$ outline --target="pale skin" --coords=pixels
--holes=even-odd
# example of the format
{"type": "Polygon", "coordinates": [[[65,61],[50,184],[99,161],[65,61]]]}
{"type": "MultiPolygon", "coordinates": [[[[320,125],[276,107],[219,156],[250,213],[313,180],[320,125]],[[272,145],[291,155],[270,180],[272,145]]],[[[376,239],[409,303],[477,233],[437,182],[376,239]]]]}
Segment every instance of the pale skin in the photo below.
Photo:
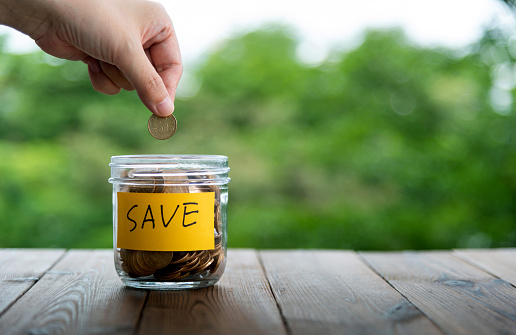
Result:
{"type": "Polygon", "coordinates": [[[110,95],[118,93],[121,89],[135,90],[143,103],[150,111],[158,116],[165,117],[173,112],[176,89],[182,73],[182,62],[176,34],[171,20],[161,5],[155,2],[139,0],[0,0],[0,24],[9,26],[30,36],[44,52],[59,58],[86,63],[93,88],[99,92],[110,95]]]}

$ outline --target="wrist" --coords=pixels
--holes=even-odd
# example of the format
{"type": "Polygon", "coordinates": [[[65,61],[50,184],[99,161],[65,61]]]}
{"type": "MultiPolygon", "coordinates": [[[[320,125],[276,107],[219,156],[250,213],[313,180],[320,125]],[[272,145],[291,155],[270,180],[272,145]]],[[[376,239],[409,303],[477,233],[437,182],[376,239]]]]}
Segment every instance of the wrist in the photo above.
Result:
{"type": "Polygon", "coordinates": [[[38,39],[42,35],[48,30],[51,24],[49,20],[50,14],[50,9],[53,5],[53,0],[0,0],[0,24],[9,26],[29,36],[34,39],[38,39]]]}

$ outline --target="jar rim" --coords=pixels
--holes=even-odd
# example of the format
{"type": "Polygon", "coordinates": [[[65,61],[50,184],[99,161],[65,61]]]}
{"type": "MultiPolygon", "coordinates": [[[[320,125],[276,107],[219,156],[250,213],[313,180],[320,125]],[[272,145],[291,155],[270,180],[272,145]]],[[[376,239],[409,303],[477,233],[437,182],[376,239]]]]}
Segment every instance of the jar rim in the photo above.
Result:
{"type": "Polygon", "coordinates": [[[183,181],[189,181],[190,178],[198,179],[207,177],[212,180],[205,182],[226,184],[231,180],[228,176],[229,169],[227,156],[217,155],[188,155],[163,154],[159,155],[133,155],[111,156],[111,162],[109,165],[112,169],[112,175],[108,182],[115,183],[124,183],[132,181],[136,179],[140,181],[146,180],[153,181],[153,177],[166,176],[183,177],[183,181]],[[123,171],[132,171],[129,173],[123,173],[123,171]]]}
{"type": "Polygon", "coordinates": [[[228,157],[221,155],[203,155],[181,154],[160,154],[156,155],[155,154],[151,155],[124,155],[112,156],[110,166],[121,164],[123,165],[128,164],[163,164],[175,162],[179,161],[186,162],[205,161],[214,162],[227,163],[228,157]]]}

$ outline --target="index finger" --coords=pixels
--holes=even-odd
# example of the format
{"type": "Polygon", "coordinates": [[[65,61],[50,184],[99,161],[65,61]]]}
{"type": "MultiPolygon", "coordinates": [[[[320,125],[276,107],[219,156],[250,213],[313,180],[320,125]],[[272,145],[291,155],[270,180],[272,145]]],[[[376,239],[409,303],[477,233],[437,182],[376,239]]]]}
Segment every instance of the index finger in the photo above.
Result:
{"type": "Polygon", "coordinates": [[[163,40],[151,45],[149,49],[151,60],[157,72],[162,79],[172,101],[174,101],[177,87],[182,74],[183,68],[179,45],[175,31],[173,31],[163,40]]]}

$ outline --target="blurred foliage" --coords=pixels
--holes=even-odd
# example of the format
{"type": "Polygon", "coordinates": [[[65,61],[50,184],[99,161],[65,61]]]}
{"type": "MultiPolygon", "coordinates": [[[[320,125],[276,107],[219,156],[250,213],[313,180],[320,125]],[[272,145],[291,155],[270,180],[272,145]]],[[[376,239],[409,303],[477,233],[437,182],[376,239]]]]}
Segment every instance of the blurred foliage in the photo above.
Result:
{"type": "Polygon", "coordinates": [[[270,26],[226,40],[202,60],[181,84],[195,91],[176,101],[177,133],[170,141],[155,141],[145,130],[149,114],[132,91],[109,97],[92,91],[84,63],[61,61],[41,53],[18,55],[0,53],[0,247],[111,247],[112,214],[108,164],[111,155],[167,153],[223,154],[229,157],[231,173],[229,212],[229,243],[230,247],[287,248],[419,249],[516,246],[516,143],[514,133],[516,122],[513,104],[516,67],[516,42],[503,31],[487,30],[482,39],[467,50],[427,49],[409,43],[401,30],[367,31],[362,44],[350,51],[335,51],[321,64],[304,64],[295,57],[298,44],[293,30],[280,26],[270,26]]]}

